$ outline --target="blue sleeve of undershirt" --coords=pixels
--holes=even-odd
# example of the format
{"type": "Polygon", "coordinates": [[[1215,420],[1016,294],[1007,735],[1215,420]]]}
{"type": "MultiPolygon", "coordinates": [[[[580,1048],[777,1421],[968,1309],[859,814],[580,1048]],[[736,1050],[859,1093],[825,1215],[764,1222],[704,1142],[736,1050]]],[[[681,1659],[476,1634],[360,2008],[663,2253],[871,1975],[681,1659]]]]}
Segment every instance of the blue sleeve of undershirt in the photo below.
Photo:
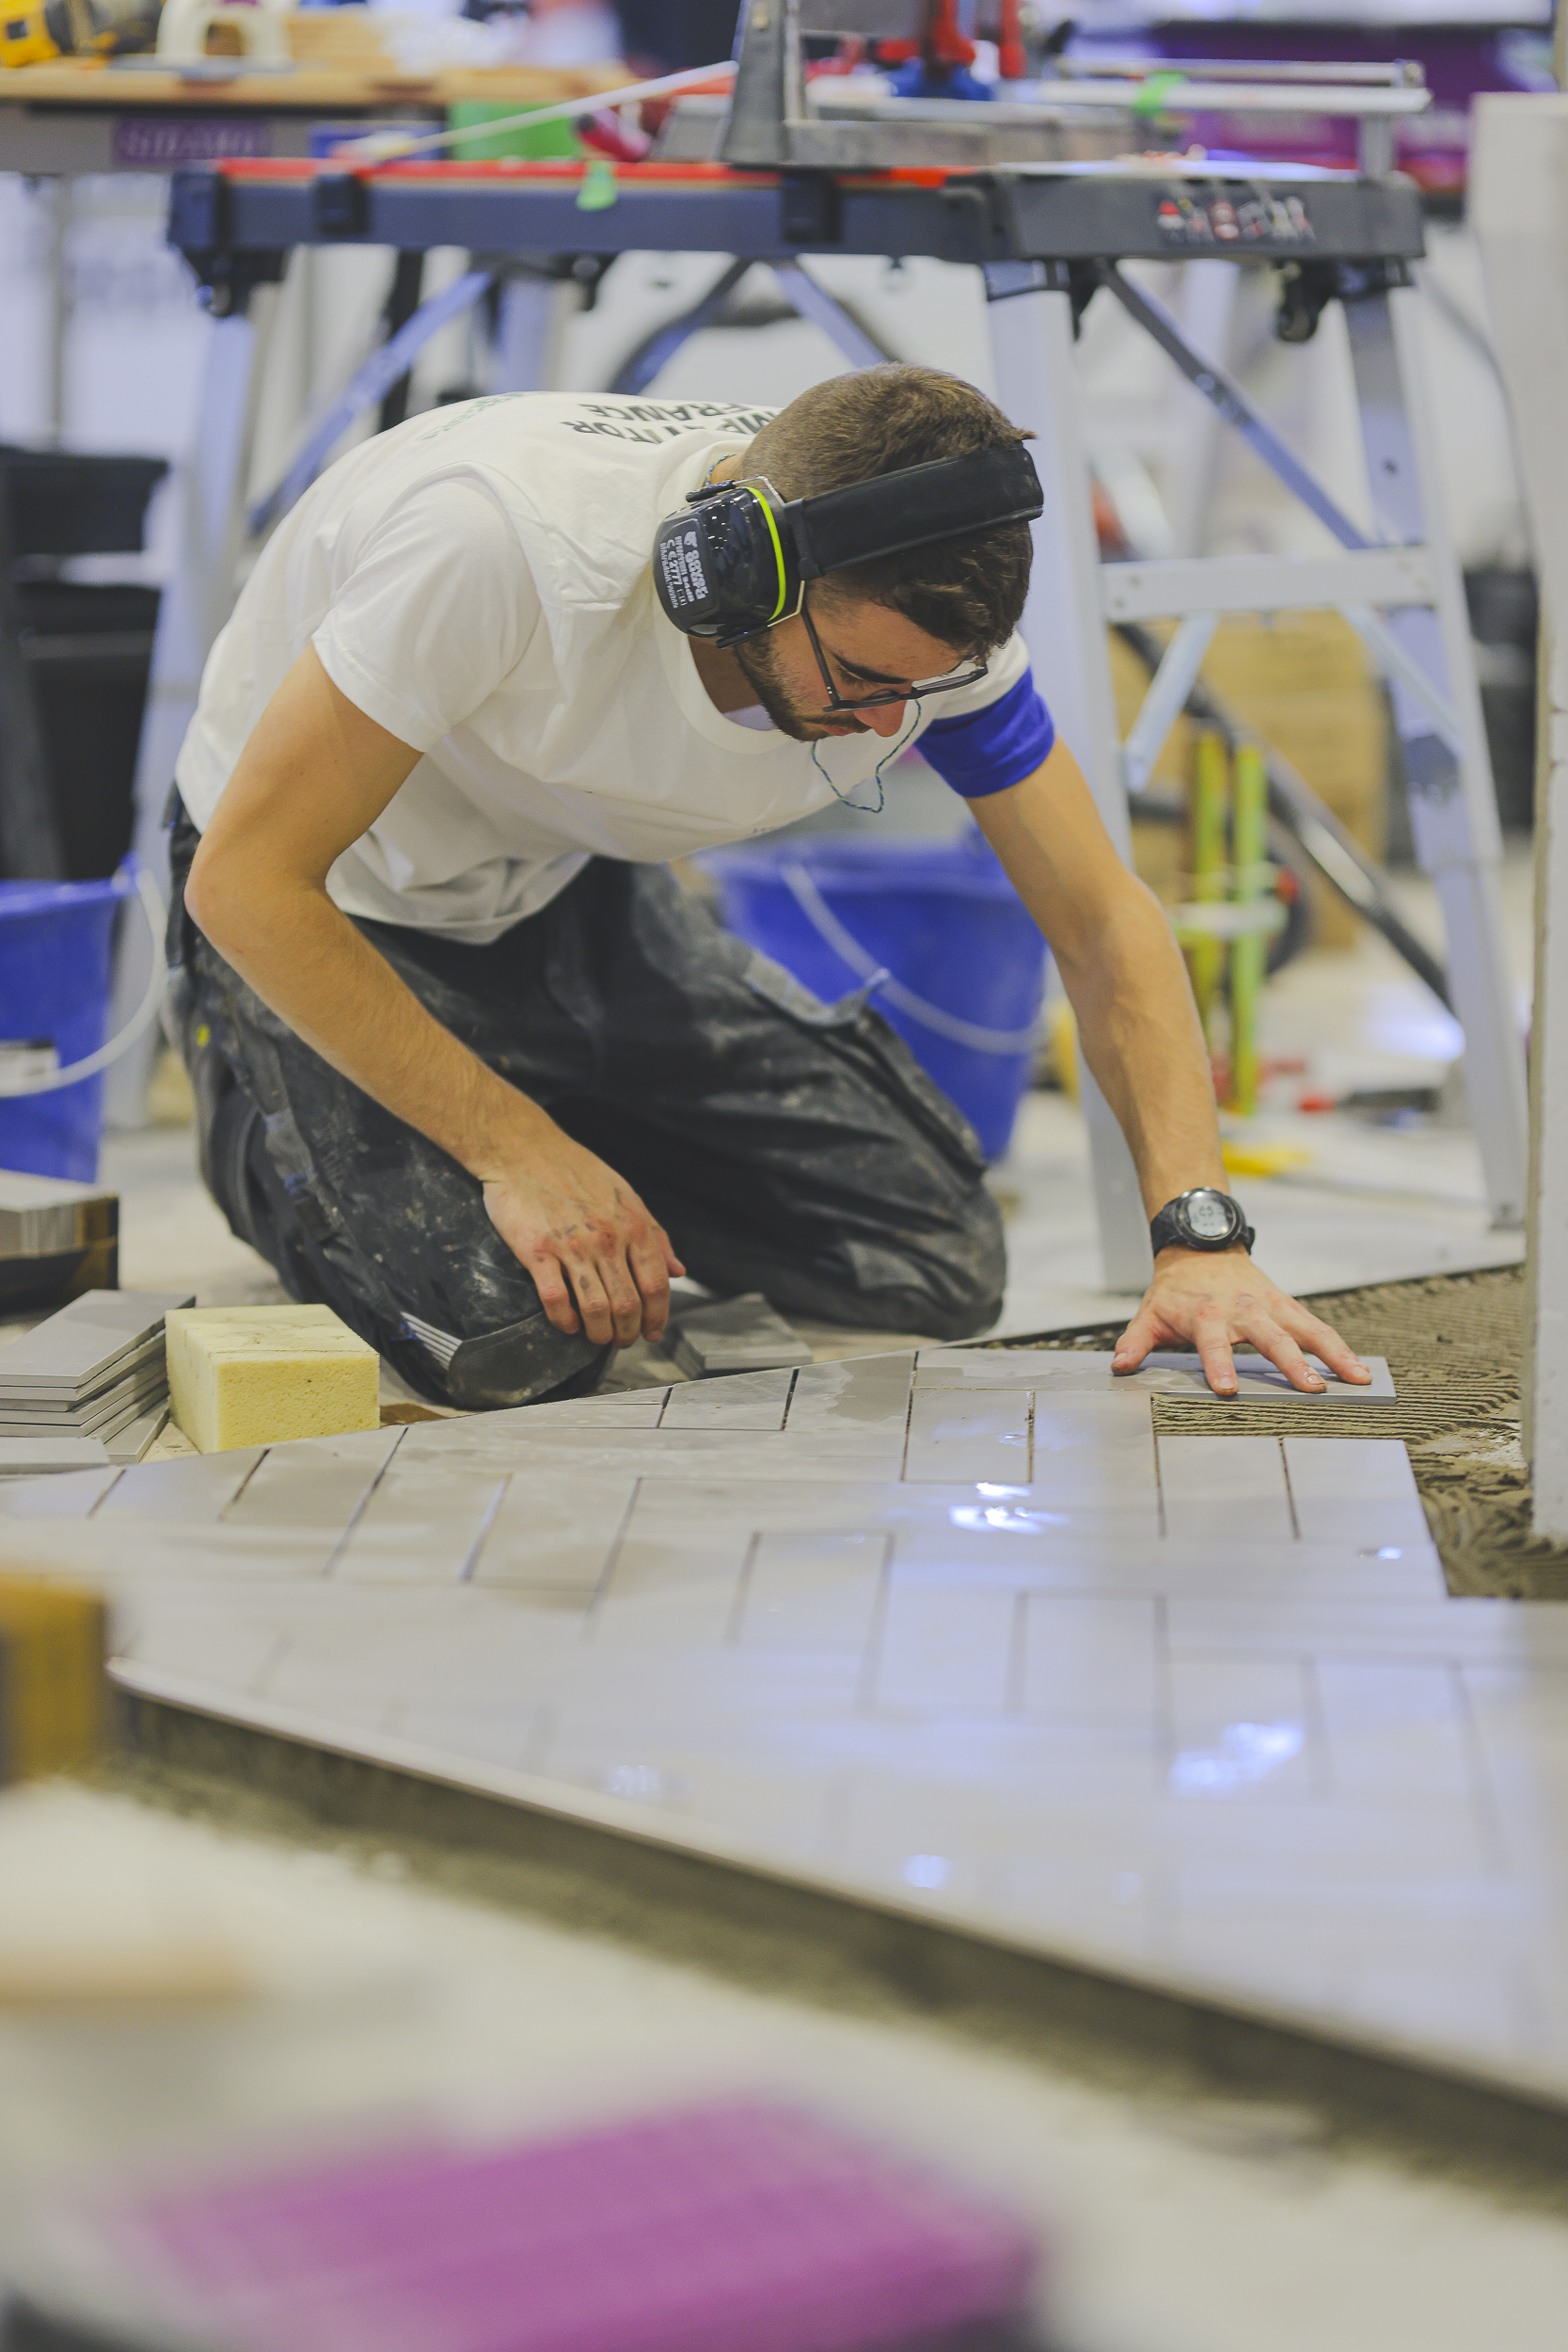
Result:
{"type": "Polygon", "coordinates": [[[920,734],[917,744],[919,753],[954,790],[969,800],[1006,790],[1034,771],[1049,755],[1056,739],[1053,723],[1028,671],[1002,698],[975,711],[956,717],[937,719],[920,734]]]}

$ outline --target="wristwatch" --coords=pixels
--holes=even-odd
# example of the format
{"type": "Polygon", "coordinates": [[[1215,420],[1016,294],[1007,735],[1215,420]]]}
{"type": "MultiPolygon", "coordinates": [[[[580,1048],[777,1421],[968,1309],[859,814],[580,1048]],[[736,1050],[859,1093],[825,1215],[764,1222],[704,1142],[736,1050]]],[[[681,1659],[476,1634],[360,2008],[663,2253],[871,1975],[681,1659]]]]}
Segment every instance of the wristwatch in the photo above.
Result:
{"type": "Polygon", "coordinates": [[[1166,1247],[1177,1245],[1205,1252],[1222,1252],[1239,1244],[1250,1251],[1255,1236],[1236,1200],[1217,1188],[1205,1186],[1188,1190],[1165,1204],[1150,1222],[1151,1248],[1156,1256],[1166,1247]]]}

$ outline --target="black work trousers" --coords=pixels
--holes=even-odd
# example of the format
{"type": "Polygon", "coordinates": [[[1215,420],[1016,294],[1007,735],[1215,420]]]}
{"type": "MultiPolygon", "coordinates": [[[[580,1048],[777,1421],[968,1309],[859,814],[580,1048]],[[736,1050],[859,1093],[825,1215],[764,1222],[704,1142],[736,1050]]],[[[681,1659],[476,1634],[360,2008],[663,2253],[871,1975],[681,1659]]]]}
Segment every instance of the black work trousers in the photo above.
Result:
{"type": "MultiPolygon", "coordinates": [[[[959,1339],[986,1329],[999,1310],[1006,1263],[1000,1223],[973,1131],[878,1013],[853,1001],[825,1009],[782,969],[724,930],[664,867],[594,859],[549,906],[484,946],[365,920],[357,927],[438,1022],[637,1189],[696,1281],[723,1295],[760,1290],[781,1310],[825,1321],[959,1339]]],[[[267,1258],[294,1299],[325,1302],[425,1395],[475,1409],[517,1404],[592,1388],[610,1351],[548,1325],[531,1278],[488,1222],[479,1184],[446,1153],[337,1073],[257,997],[183,914],[182,892],[198,834],[175,803],[169,1018],[196,1087],[202,1176],[234,1231],[267,1258]]]]}

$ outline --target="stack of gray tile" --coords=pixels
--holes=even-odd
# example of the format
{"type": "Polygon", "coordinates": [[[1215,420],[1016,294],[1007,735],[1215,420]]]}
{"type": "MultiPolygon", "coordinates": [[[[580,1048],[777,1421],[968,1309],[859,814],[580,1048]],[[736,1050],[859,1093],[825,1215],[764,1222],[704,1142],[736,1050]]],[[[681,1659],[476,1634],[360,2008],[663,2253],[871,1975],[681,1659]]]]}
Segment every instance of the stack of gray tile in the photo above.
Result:
{"type": "Polygon", "coordinates": [[[196,1303],[190,1294],[150,1294],[90,1290],[0,1350],[0,1476],[25,1476],[140,1459],[164,1424],[168,1412],[165,1327],[166,1312],[196,1303]]]}

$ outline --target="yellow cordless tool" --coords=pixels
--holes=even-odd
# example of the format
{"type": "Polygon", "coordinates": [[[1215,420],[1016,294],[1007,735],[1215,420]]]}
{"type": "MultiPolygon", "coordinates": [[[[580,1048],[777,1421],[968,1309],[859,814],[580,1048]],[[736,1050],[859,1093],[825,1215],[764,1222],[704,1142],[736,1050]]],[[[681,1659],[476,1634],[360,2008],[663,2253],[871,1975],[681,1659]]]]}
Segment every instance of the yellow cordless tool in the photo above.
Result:
{"type": "Polygon", "coordinates": [[[0,67],[15,68],[53,60],[65,56],[103,56],[151,49],[156,43],[160,0],[0,0],[0,67]]]}

